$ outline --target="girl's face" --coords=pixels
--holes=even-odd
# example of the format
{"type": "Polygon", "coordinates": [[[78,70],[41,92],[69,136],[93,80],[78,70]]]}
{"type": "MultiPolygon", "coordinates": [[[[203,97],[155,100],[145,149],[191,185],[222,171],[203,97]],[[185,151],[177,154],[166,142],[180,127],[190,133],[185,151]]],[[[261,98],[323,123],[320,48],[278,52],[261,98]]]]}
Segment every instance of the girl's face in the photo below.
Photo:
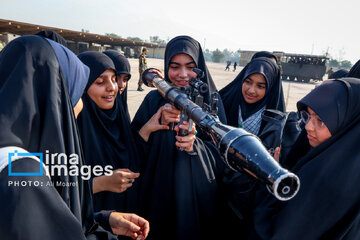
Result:
{"type": "Polygon", "coordinates": [[[112,108],[114,104],[116,95],[118,92],[118,86],[116,82],[116,78],[115,71],[111,69],[108,69],[101,74],[92,84],[89,88],[87,92],[90,97],[98,106],[101,109],[107,110],[112,108]]]}
{"type": "Polygon", "coordinates": [[[129,80],[129,75],[127,74],[121,74],[116,77],[116,79],[117,83],[120,94],[122,94],[125,89],[127,85],[127,81],[129,80]]]}
{"type": "Polygon", "coordinates": [[[246,103],[251,104],[255,103],[259,101],[265,96],[266,90],[266,81],[263,75],[258,73],[254,73],[256,74],[252,74],[245,79],[242,86],[242,94],[246,103]]]}
{"type": "Polygon", "coordinates": [[[196,67],[196,65],[193,59],[189,55],[181,53],[176,55],[170,60],[168,72],[168,76],[171,82],[175,84],[177,86],[189,86],[189,82],[188,84],[190,78],[194,78],[197,76],[195,72],[191,71],[196,67]]]}
{"type": "Polygon", "coordinates": [[[309,143],[312,147],[316,147],[328,139],[332,136],[328,128],[327,127],[317,114],[309,107],[307,107],[307,114],[308,112],[307,120],[304,122],[306,123],[305,128],[307,132],[307,137],[309,141],[309,143]]]}

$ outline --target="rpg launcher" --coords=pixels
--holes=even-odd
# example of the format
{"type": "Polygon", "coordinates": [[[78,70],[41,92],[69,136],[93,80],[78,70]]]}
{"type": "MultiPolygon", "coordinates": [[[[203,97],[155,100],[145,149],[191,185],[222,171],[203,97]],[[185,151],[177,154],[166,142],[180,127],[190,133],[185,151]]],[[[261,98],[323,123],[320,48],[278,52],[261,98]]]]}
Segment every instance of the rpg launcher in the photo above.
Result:
{"type": "Polygon", "coordinates": [[[190,119],[205,132],[210,135],[222,156],[227,166],[236,171],[243,170],[266,184],[269,191],[278,199],[284,201],[291,199],[297,194],[300,186],[299,178],[294,174],[283,168],[279,164],[271,155],[263,145],[258,137],[242,129],[226,125],[220,122],[218,118],[215,114],[217,111],[217,103],[218,99],[216,94],[212,96],[209,105],[204,103],[201,94],[208,90],[204,83],[199,79],[202,73],[198,68],[193,71],[197,73],[198,77],[189,80],[190,87],[184,89],[175,86],[171,86],[168,82],[158,76],[157,74],[149,72],[148,68],[142,75],[142,79],[146,86],[156,87],[159,93],[167,100],[184,113],[188,119],[190,119]]]}

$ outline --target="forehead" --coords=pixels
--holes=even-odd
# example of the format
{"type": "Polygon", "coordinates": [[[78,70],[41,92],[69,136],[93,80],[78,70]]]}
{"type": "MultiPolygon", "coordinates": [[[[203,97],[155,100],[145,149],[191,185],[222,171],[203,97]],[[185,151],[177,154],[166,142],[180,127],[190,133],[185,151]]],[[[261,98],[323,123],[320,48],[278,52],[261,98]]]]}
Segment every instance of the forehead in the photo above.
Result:
{"type": "Polygon", "coordinates": [[[266,82],[265,78],[262,74],[258,73],[255,73],[250,75],[246,78],[249,79],[256,83],[261,84],[266,84],[266,82]]]}
{"type": "Polygon", "coordinates": [[[193,58],[187,54],[183,53],[182,53],[174,55],[171,59],[170,62],[171,63],[185,63],[185,64],[187,63],[194,62],[193,58]]]}
{"type": "Polygon", "coordinates": [[[108,76],[116,75],[115,74],[115,70],[112,69],[109,69],[105,70],[102,74],[101,73],[99,77],[108,76]]]}

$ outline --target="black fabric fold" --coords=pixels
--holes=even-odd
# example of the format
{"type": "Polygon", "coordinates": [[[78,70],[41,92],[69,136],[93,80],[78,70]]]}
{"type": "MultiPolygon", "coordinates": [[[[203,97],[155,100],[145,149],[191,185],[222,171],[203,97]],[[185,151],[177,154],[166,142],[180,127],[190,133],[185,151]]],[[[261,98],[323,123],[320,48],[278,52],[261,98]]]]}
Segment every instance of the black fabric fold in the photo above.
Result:
{"type": "Polygon", "coordinates": [[[252,239],[358,239],[360,235],[360,194],[357,190],[357,184],[360,180],[360,150],[358,146],[360,127],[360,80],[353,78],[343,78],[339,80],[327,81],[317,87],[300,101],[298,107],[302,110],[306,105],[313,109],[315,113],[322,117],[325,124],[331,126],[332,137],[314,148],[310,148],[305,131],[298,139],[288,157],[294,158],[289,165],[294,173],[299,177],[301,184],[298,194],[292,199],[286,202],[281,202],[265,191],[258,192],[254,214],[253,233],[252,239]],[[338,94],[334,96],[328,94],[329,89],[338,90],[338,94]],[[341,105],[341,109],[332,106],[341,105]]]}
{"type": "MultiPolygon", "coordinates": [[[[77,119],[81,140],[84,147],[84,152],[85,162],[93,166],[98,165],[104,167],[108,165],[112,166],[114,170],[121,168],[127,168],[134,172],[139,172],[139,157],[136,145],[132,135],[129,121],[126,113],[123,108],[119,106],[121,102],[119,94],[116,94],[116,98],[112,109],[106,110],[100,109],[86,91],[82,97],[84,104],[84,108],[77,119]]],[[[115,193],[106,191],[94,194],[94,205],[95,211],[106,210],[115,210],[123,212],[137,212],[137,198],[138,184],[136,180],[132,187],[121,193],[115,193]]],[[[90,77],[87,86],[87,90],[91,85],[102,73],[108,69],[115,69],[114,65],[111,59],[103,53],[97,52],[84,52],[78,56],[90,69],[90,77]]]]}
{"type": "MultiPolygon", "coordinates": [[[[1,127],[0,138],[0,147],[15,146],[23,148],[32,153],[55,154],[63,153],[68,157],[72,154],[77,154],[79,161],[76,165],[61,160],[61,165],[69,168],[74,165],[80,169],[83,164],[83,158],[71,101],[66,80],[53,49],[47,41],[39,36],[23,36],[12,41],[0,52],[0,123],[1,127]]],[[[32,234],[36,229],[31,228],[32,224],[36,224],[45,228],[54,229],[54,234],[50,239],[63,239],[79,232],[74,225],[68,229],[73,229],[72,233],[67,231],[61,232],[57,231],[58,224],[73,224],[60,219],[71,218],[82,226],[83,236],[75,236],[82,240],[85,235],[89,237],[97,235],[99,239],[107,239],[107,233],[99,230],[93,218],[92,200],[88,183],[79,176],[70,176],[64,173],[52,177],[51,181],[64,183],[64,185],[41,189],[29,187],[25,192],[19,188],[12,188],[8,195],[0,197],[1,207],[9,206],[4,201],[12,203],[13,212],[23,213],[20,218],[14,219],[17,215],[1,215],[1,237],[7,239],[15,239],[7,235],[7,229],[12,229],[14,234],[25,234],[24,239],[46,239],[45,235],[41,238],[41,228],[36,235],[32,234]],[[28,208],[40,210],[36,214],[28,208]]],[[[31,170],[31,166],[26,166],[24,160],[18,160],[19,167],[31,170]]],[[[74,63],[83,65],[78,59],[74,63]]],[[[23,177],[28,180],[38,178],[23,177]]],[[[76,59],[76,55],[72,55],[72,59],[76,59]]],[[[51,162],[48,166],[52,166],[51,162]]]]}

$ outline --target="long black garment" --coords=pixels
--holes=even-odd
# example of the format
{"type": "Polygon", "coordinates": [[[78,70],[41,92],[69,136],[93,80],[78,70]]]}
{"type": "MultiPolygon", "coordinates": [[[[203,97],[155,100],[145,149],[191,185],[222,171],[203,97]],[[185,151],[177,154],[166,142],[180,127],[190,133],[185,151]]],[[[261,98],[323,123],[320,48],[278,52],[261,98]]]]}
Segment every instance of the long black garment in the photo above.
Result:
{"type": "Polygon", "coordinates": [[[286,202],[281,202],[265,191],[258,193],[257,206],[254,212],[253,234],[252,239],[360,239],[360,193],[357,189],[360,178],[360,150],[358,146],[360,129],[360,80],[353,78],[344,78],[339,80],[327,81],[319,86],[298,102],[298,109],[302,110],[309,106],[324,122],[333,136],[315,148],[311,148],[306,137],[306,131],[301,135],[288,156],[288,164],[293,172],[297,174],[301,182],[300,190],[294,198],[286,202]]]}
{"type": "MultiPolygon", "coordinates": [[[[152,133],[147,144],[147,158],[143,159],[142,182],[140,194],[141,215],[150,221],[151,228],[149,239],[220,239],[229,233],[224,226],[227,222],[225,206],[219,188],[221,176],[224,167],[216,150],[210,145],[211,150],[198,138],[194,144],[194,152],[190,153],[178,151],[175,145],[175,131],[161,130],[152,133]]],[[[205,65],[200,46],[195,40],[186,36],[180,36],[170,41],[167,46],[165,56],[165,71],[166,79],[169,62],[174,55],[180,53],[186,53],[192,57],[196,63],[206,74],[211,91],[216,91],[205,65]]],[[[145,98],[138,110],[132,122],[132,127],[136,133],[166,102],[156,90],[150,92],[145,98]]]]}
{"type": "MultiPolygon", "coordinates": [[[[50,46],[48,41],[38,36],[28,36],[18,38],[9,43],[0,54],[0,147],[15,146],[23,148],[30,152],[47,154],[62,153],[67,155],[76,154],[79,158],[79,164],[61,163],[67,167],[76,166],[81,169],[82,163],[82,154],[70,96],[67,85],[76,79],[65,79],[56,55],[51,45],[58,45],[53,41],[50,46]]],[[[1,239],[85,239],[85,235],[90,239],[108,239],[107,233],[98,228],[93,219],[92,201],[89,186],[80,176],[56,175],[50,177],[53,182],[62,182],[66,186],[58,186],[46,185],[50,182],[46,176],[22,176],[17,177],[8,176],[8,172],[5,168],[0,175],[0,225],[1,239]],[[44,185],[37,187],[32,186],[24,187],[8,186],[8,180],[38,181],[44,185]]],[[[35,169],[39,170],[39,163],[25,158],[14,162],[13,171],[31,172],[35,169]]],[[[83,76],[87,76],[88,69],[82,64],[70,50],[62,48],[74,64],[73,68],[83,68],[83,76]]],[[[79,82],[85,81],[87,77],[78,79],[79,82]]]]}
{"type": "MultiPolygon", "coordinates": [[[[128,117],[129,123],[131,122],[130,117],[128,110],[127,100],[128,82],[131,78],[131,71],[130,64],[127,58],[119,52],[115,50],[107,50],[103,52],[103,53],[110,57],[114,64],[116,69],[116,75],[124,74],[128,74],[128,79],[127,84],[120,96],[121,102],[122,103],[117,105],[120,107],[125,109],[124,110],[128,117]]],[[[120,90],[119,93],[120,95],[120,90]]]]}
{"type": "MultiPolygon", "coordinates": [[[[285,110],[279,69],[276,63],[268,58],[264,57],[260,57],[253,60],[248,64],[245,67],[234,80],[220,91],[221,98],[224,104],[225,111],[228,124],[235,127],[238,127],[239,111],[239,106],[241,106],[241,112],[243,120],[245,120],[265,106],[265,109],[272,109],[284,112],[285,110]],[[247,77],[255,73],[261,74],[265,77],[267,86],[265,96],[258,102],[251,104],[246,103],[242,94],[242,84],[247,77]]],[[[264,142],[264,138],[261,137],[262,132],[268,123],[266,121],[262,120],[258,135],[264,142]]],[[[276,146],[267,146],[269,148],[276,146]]]]}
{"type": "MultiPolygon", "coordinates": [[[[79,54],[80,60],[90,68],[90,76],[82,98],[84,103],[84,107],[77,120],[81,139],[84,151],[85,162],[92,166],[99,165],[105,167],[107,164],[113,166],[113,170],[120,168],[127,168],[134,172],[138,172],[138,156],[135,143],[133,139],[127,114],[122,107],[118,106],[121,102],[119,94],[116,94],[116,99],[113,108],[108,110],[100,109],[87,93],[88,89],[101,74],[108,69],[116,69],[111,59],[103,53],[90,51],[79,54]]],[[[94,205],[95,211],[106,210],[115,210],[123,212],[136,212],[138,184],[136,180],[132,187],[121,193],[116,193],[105,191],[97,193],[93,195],[94,205]]]]}

